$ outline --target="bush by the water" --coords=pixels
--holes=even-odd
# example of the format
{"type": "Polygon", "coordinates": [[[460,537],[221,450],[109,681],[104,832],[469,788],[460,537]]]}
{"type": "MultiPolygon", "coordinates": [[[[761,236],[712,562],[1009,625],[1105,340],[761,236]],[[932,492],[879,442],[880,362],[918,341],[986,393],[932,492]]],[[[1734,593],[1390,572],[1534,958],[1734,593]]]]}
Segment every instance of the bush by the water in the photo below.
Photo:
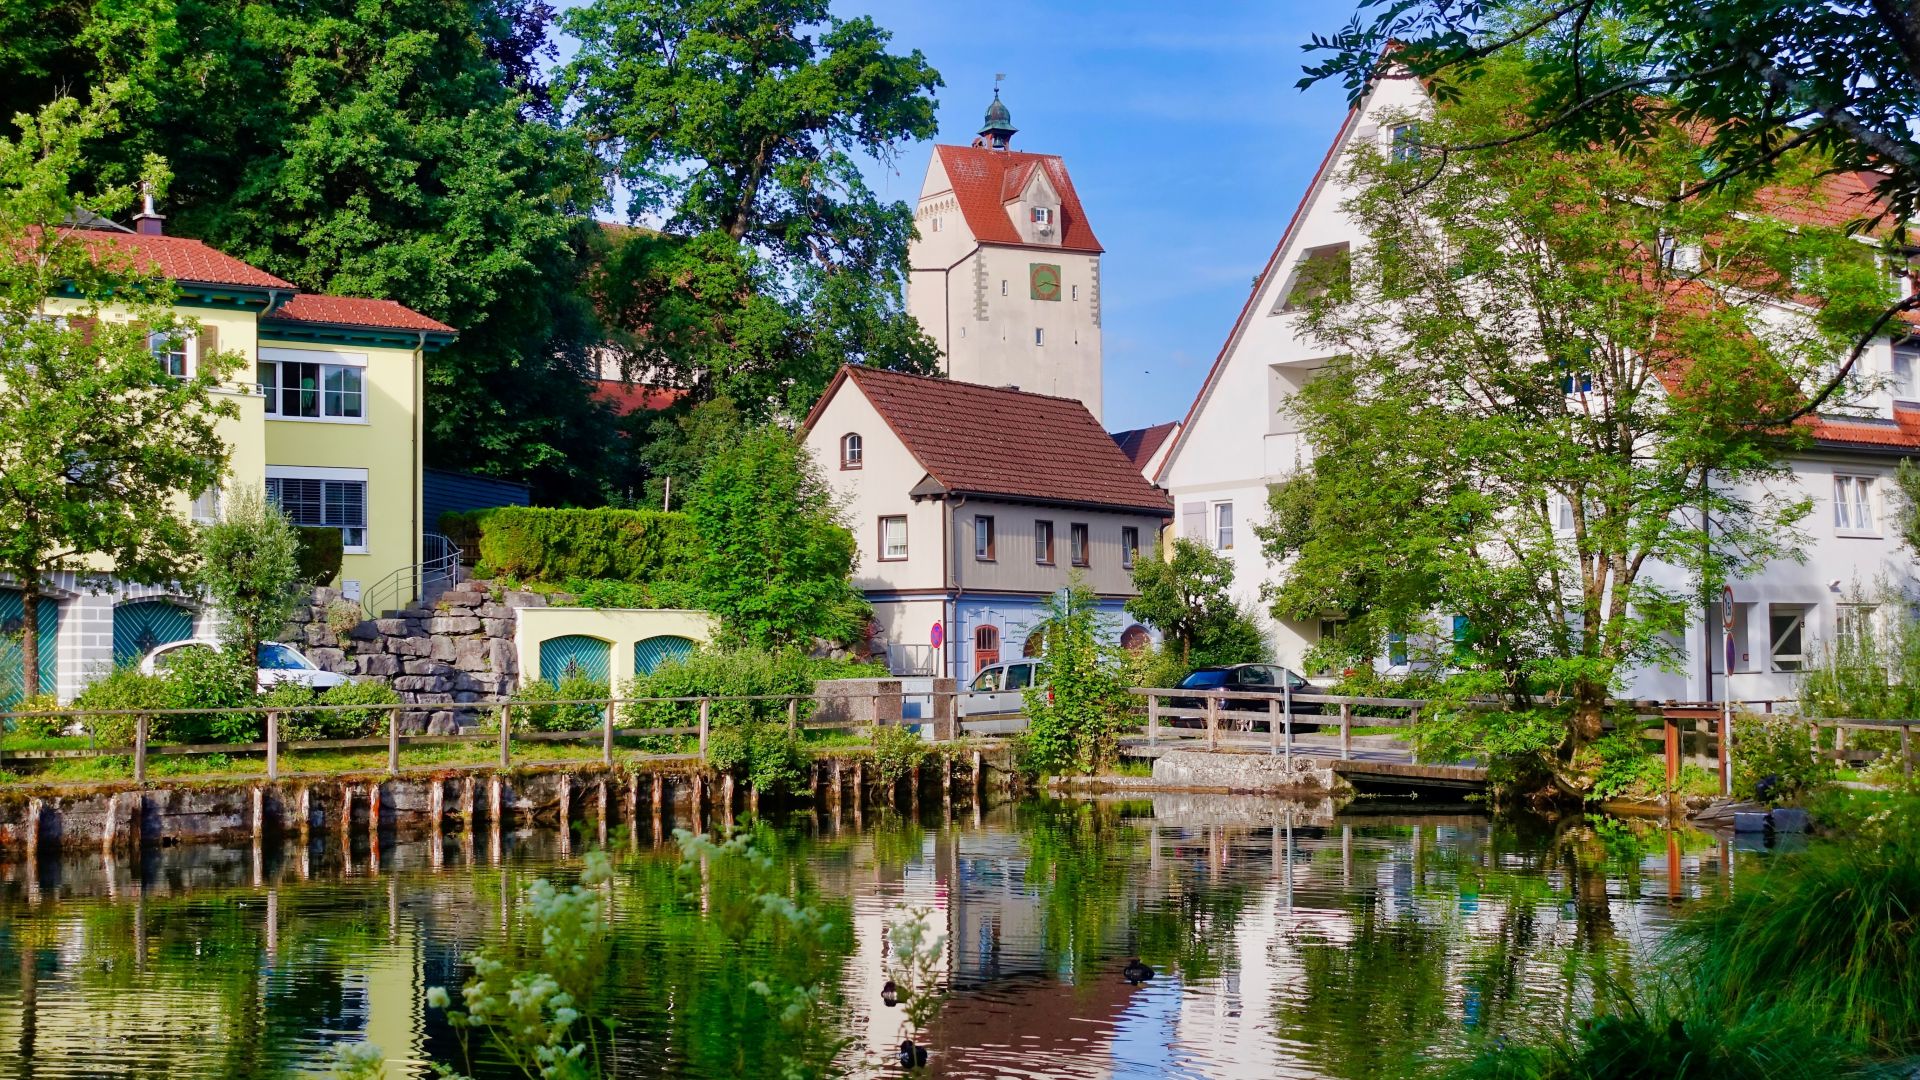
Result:
{"type": "Polygon", "coordinates": [[[753,787],[763,793],[786,795],[800,791],[808,779],[808,759],[802,751],[798,734],[789,731],[784,722],[751,721],[718,727],[710,734],[707,763],[710,767],[744,777],[753,787]]]}
{"type": "Polygon", "coordinates": [[[321,691],[296,683],[280,683],[260,699],[261,706],[279,709],[280,737],[283,742],[323,739],[346,739],[371,737],[387,730],[389,710],[374,708],[303,711],[304,706],[390,705],[399,703],[400,697],[389,685],[373,680],[350,682],[321,691]]]}
{"type": "Polygon", "coordinates": [[[684,514],[651,510],[590,509],[586,510],[509,507],[497,509],[479,523],[481,562],[491,574],[556,583],[570,579],[648,582],[692,580],[700,548],[691,523],[684,514]]]}
{"type": "Polygon", "coordinates": [[[1593,742],[1583,751],[1590,756],[1593,779],[1590,799],[1605,800],[1633,796],[1653,796],[1663,793],[1665,782],[1665,767],[1663,759],[1650,752],[1637,720],[1624,720],[1622,728],[1593,742]]]}
{"type": "MultiPolygon", "coordinates": [[[[258,671],[254,657],[231,650],[193,647],[173,651],[162,685],[167,689],[163,697],[167,709],[237,709],[255,705],[258,671]]],[[[257,714],[212,713],[154,716],[148,737],[155,743],[251,742],[264,738],[264,718],[257,714]]]]}
{"type": "MultiPolygon", "coordinates": [[[[698,648],[680,661],[670,663],[632,681],[622,696],[632,698],[764,697],[809,696],[818,680],[886,677],[883,665],[816,657],[794,650],[771,652],[747,648],[698,648]]],[[[623,707],[623,726],[685,726],[697,723],[698,707],[694,702],[656,702],[623,707]]],[[[787,706],[784,700],[738,701],[714,701],[710,707],[710,723],[716,726],[754,721],[785,722],[787,706]]],[[[805,720],[813,710],[812,702],[799,703],[799,718],[805,720]]]]}
{"type": "Polygon", "coordinates": [[[1832,779],[1835,772],[1826,758],[1815,758],[1811,727],[1796,716],[1743,713],[1735,717],[1733,747],[1734,793],[1746,799],[1761,798],[1775,804],[1795,799],[1832,779]]]}
{"type": "Polygon", "coordinates": [[[605,712],[604,702],[610,697],[609,685],[569,670],[556,682],[546,679],[531,680],[512,696],[512,716],[515,727],[540,731],[579,731],[601,726],[605,712]]]}

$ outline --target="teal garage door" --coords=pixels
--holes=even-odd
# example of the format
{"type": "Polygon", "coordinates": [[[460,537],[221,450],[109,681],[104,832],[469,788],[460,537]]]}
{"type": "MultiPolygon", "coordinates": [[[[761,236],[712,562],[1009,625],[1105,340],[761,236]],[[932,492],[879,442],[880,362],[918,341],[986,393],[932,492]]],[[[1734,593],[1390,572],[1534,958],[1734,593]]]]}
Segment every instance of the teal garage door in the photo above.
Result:
{"type": "Polygon", "coordinates": [[[148,652],[160,645],[190,639],[193,633],[194,614],[177,603],[161,600],[150,600],[119,605],[114,609],[113,624],[114,658],[116,665],[136,662],[148,652]]]}
{"type": "Polygon", "coordinates": [[[695,643],[686,638],[674,636],[657,636],[636,643],[634,647],[634,674],[647,675],[666,664],[684,659],[693,649],[695,643]]]}
{"type": "Polygon", "coordinates": [[[540,645],[540,676],[557,686],[561,678],[570,672],[602,684],[609,683],[611,644],[604,640],[582,635],[568,635],[545,640],[540,645]]]}
{"type": "MultiPolygon", "coordinates": [[[[22,635],[24,611],[21,593],[0,588],[0,710],[12,707],[24,696],[22,635]]],[[[42,693],[54,693],[57,686],[57,648],[60,608],[57,601],[43,597],[38,604],[39,634],[39,686],[42,693]]]]}

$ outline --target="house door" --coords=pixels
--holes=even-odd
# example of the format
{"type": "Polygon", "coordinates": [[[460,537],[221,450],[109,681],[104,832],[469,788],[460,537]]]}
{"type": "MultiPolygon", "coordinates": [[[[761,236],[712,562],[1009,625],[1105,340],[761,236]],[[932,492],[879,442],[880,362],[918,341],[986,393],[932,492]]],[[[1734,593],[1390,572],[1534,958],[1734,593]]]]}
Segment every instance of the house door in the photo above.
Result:
{"type": "Polygon", "coordinates": [[[666,664],[682,661],[693,651],[694,642],[686,638],[675,636],[656,636],[636,643],[634,647],[634,675],[648,675],[666,664]]]}
{"type": "Polygon", "coordinates": [[[149,600],[118,605],[113,612],[113,652],[116,665],[136,662],[159,645],[190,639],[193,634],[194,614],[181,605],[163,600],[149,600]]]}
{"type": "Polygon", "coordinates": [[[982,626],[976,629],[974,637],[974,669],[976,673],[986,667],[998,663],[1000,658],[1000,637],[998,629],[993,626],[982,626]]]}
{"type": "Polygon", "coordinates": [[[540,677],[558,686],[561,680],[570,675],[602,684],[609,683],[611,643],[603,640],[582,635],[569,635],[548,639],[540,643],[539,650],[540,677]]]}

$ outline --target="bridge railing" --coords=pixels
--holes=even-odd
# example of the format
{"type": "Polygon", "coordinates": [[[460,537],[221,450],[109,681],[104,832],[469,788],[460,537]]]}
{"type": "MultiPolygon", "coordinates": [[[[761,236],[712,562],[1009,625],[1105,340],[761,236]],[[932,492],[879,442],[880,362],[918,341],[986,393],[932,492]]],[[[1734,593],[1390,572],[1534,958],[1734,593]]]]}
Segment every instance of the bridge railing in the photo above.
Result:
{"type": "Polygon", "coordinates": [[[1411,728],[1417,725],[1421,711],[1430,707],[1430,701],[1417,699],[1336,695],[1285,690],[1280,693],[1170,688],[1133,688],[1130,693],[1145,698],[1145,736],[1148,746],[1182,739],[1203,740],[1211,750],[1225,741],[1235,745],[1248,746],[1248,736],[1264,724],[1269,752],[1290,757],[1294,747],[1296,730],[1303,726],[1321,727],[1338,723],[1341,759],[1351,760],[1354,726],[1411,728]],[[1405,716],[1359,711],[1382,709],[1405,710],[1405,716]],[[1186,727],[1181,721],[1198,721],[1198,727],[1186,727]],[[1303,712],[1297,706],[1315,706],[1303,712]]]}

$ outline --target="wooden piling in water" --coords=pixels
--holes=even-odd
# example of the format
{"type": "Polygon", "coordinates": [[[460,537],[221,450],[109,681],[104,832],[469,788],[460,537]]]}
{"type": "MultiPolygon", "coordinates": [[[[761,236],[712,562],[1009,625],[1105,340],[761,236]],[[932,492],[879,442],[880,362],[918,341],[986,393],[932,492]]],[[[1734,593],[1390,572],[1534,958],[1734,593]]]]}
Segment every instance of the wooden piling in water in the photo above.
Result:
{"type": "Polygon", "coordinates": [[[596,787],[597,817],[598,821],[597,828],[599,841],[603,847],[607,839],[608,827],[609,799],[607,781],[603,775],[598,780],[596,787]]]}
{"type": "Polygon", "coordinates": [[[110,886],[112,881],[112,870],[111,859],[115,845],[118,828],[118,805],[120,797],[119,793],[113,793],[109,798],[101,832],[101,851],[107,862],[106,867],[110,886]]]}
{"type": "Polygon", "coordinates": [[[438,833],[441,827],[444,816],[444,780],[435,779],[432,783],[429,798],[430,805],[429,810],[433,831],[438,833]]]}
{"type": "Polygon", "coordinates": [[[262,840],[264,828],[264,787],[255,784],[250,790],[251,834],[252,840],[257,844],[262,840]]]}
{"type": "Polygon", "coordinates": [[[503,781],[500,776],[496,775],[490,778],[489,791],[489,820],[496,835],[503,822],[503,781]]]}
{"type": "Polygon", "coordinates": [[[469,774],[462,781],[459,812],[463,823],[463,828],[469,835],[473,831],[475,812],[475,778],[469,774]]]}
{"type": "Polygon", "coordinates": [[[303,851],[310,845],[311,815],[311,786],[302,785],[297,797],[298,815],[298,832],[300,845],[303,851]]]}
{"type": "Polygon", "coordinates": [[[353,787],[347,783],[340,784],[341,805],[339,827],[341,834],[343,849],[350,852],[350,833],[353,799],[353,787]]]}
{"type": "Polygon", "coordinates": [[[972,765],[973,773],[972,777],[973,797],[974,803],[977,807],[984,797],[984,772],[983,755],[980,750],[975,749],[972,754],[972,765]]]}
{"type": "Polygon", "coordinates": [[[634,830],[637,837],[638,815],[638,774],[630,772],[627,775],[627,789],[625,807],[625,819],[630,829],[634,830]]]}

